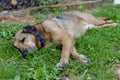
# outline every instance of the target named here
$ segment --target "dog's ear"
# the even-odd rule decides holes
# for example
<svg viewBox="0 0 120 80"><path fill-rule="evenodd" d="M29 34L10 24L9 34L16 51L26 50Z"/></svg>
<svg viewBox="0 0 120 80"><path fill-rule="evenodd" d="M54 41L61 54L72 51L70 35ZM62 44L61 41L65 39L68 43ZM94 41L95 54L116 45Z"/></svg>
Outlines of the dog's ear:
<svg viewBox="0 0 120 80"><path fill-rule="evenodd" d="M24 27L24 28L22 32L23 33L37 34L38 33L36 28L34 27L36 26L28 26Z"/></svg>

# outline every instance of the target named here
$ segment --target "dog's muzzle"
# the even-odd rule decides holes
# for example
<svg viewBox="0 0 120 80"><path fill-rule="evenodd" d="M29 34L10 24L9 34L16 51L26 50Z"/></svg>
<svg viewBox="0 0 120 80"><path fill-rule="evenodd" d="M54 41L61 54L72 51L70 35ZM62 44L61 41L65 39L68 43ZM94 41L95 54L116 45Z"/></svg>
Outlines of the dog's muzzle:
<svg viewBox="0 0 120 80"><path fill-rule="evenodd" d="M24 50L22 53L23 58L27 58L26 57L28 53L28 50Z"/></svg>
<svg viewBox="0 0 120 80"><path fill-rule="evenodd" d="M27 49L26 48L23 52L22 50L22 55L24 59L25 57L25 60L27 55L30 51L31 52L36 49L36 47L32 47Z"/></svg>

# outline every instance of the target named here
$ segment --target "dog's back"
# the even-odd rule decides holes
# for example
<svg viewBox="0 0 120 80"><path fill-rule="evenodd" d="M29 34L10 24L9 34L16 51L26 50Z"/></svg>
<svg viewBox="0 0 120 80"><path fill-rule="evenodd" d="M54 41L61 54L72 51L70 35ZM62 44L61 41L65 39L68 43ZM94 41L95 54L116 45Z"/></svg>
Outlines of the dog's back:
<svg viewBox="0 0 120 80"><path fill-rule="evenodd" d="M65 15L61 17L54 18L48 19L43 22L43 25L49 26L51 26L50 24L48 25L47 24L52 21L52 23L55 23L53 24L60 28L67 31L72 37L78 37L82 35L86 32L87 29L95 28L103 26L103 27L110 26L116 26L116 22L114 25L113 22L110 20L107 21L106 18L96 18L90 14L88 13L76 11L71 11L69 12L65 12Z"/></svg>
<svg viewBox="0 0 120 80"><path fill-rule="evenodd" d="M54 18L48 19L43 22L43 25L47 26L47 27L52 25L48 24L51 23L52 20L52 23L55 23L53 24L60 28L67 31L72 37L78 37L84 34L89 27L94 27L94 25L89 22L86 22L90 20L85 19L85 15L81 13L78 13L77 11L75 12L71 12L65 13L65 16Z"/></svg>

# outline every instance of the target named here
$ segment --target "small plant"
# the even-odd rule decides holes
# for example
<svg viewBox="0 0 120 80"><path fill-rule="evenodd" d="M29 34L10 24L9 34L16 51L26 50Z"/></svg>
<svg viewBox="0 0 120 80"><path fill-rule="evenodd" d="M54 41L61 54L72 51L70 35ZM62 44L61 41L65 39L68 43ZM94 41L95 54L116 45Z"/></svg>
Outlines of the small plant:
<svg viewBox="0 0 120 80"><path fill-rule="evenodd" d="M79 10L83 12L86 10L86 7L82 6L79 6Z"/></svg>
<svg viewBox="0 0 120 80"><path fill-rule="evenodd" d="M54 5L59 3L59 0L40 0L39 5L41 6L50 5Z"/></svg>

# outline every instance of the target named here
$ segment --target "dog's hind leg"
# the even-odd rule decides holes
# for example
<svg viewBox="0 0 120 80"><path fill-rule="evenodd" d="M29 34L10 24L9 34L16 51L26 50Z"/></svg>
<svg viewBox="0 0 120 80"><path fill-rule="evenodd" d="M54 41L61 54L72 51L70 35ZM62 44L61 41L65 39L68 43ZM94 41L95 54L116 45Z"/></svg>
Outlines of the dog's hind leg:
<svg viewBox="0 0 120 80"><path fill-rule="evenodd" d="M81 62L83 62L85 64L89 64L90 60L84 55L82 54L78 54L75 48L73 48L71 52L72 57L80 61Z"/></svg>
<svg viewBox="0 0 120 80"><path fill-rule="evenodd" d="M103 23L95 26L99 27L97 28L106 27L116 27L118 24L114 22L110 19L105 17L101 17L97 19L100 21L105 23Z"/></svg>

